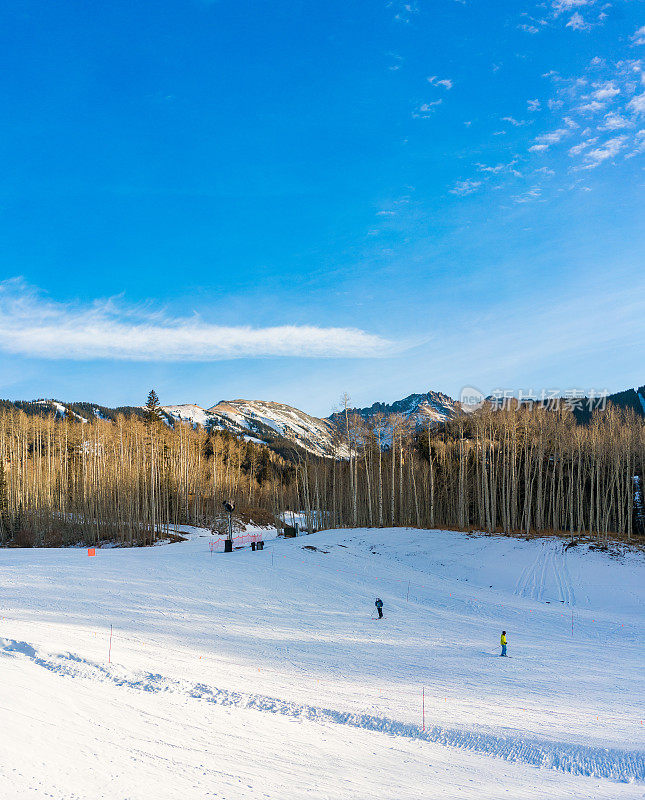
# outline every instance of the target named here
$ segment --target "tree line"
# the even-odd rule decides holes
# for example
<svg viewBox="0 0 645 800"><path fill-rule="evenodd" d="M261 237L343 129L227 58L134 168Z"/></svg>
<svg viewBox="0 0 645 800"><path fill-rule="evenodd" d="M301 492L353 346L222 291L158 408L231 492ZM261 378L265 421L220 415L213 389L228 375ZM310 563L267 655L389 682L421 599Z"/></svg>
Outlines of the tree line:
<svg viewBox="0 0 645 800"><path fill-rule="evenodd" d="M345 462L301 466L305 510L310 505L339 526L408 526L496 532L560 532L601 538L643 536L643 474L645 466L645 419L611 404L595 412L587 425L579 425L570 407L551 408L514 402L501 409L489 403L473 414L463 413L441 425L429 423L423 430L402 415L376 416L369 421L348 413L343 430L350 456Z"/></svg>
<svg viewBox="0 0 645 800"><path fill-rule="evenodd" d="M178 533L178 525L212 526L217 523L223 498L232 497L243 507L275 510L281 486L292 481L295 467L266 447L241 440L224 431L208 431L179 423L172 428L163 421L154 395L143 417L118 415L114 421L94 418L84 424L71 417L29 415L18 409L0 410L0 543L27 546L49 546L110 541L126 545L145 545Z"/></svg>
<svg viewBox="0 0 645 800"><path fill-rule="evenodd" d="M338 447L348 458L317 458L295 448L281 455L263 445L243 440L221 430L207 430L178 422L172 428L161 418L155 395L141 417L92 418L86 423L27 414L15 408L0 410L0 543L41 546L112 541L126 545L144 545L177 533L180 524L218 527L222 501L230 497L248 516L280 523L284 510L302 511L308 530L333 527L400 526L525 533L554 531L607 539L614 536L630 539L644 535L642 490L645 459L645 422L632 413L611 406L596 412L588 425L578 425L570 410L516 405L497 410L489 406L438 425L419 427L401 415L376 415L367 421L346 411L339 433Z"/></svg>

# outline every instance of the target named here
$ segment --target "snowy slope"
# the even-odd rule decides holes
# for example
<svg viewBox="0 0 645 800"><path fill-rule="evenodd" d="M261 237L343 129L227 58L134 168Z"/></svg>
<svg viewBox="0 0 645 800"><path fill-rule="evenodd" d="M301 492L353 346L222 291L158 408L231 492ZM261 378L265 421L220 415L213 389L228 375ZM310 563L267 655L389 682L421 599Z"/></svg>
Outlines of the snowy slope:
<svg viewBox="0 0 645 800"><path fill-rule="evenodd" d="M644 558L638 554L609 555L578 547L564 553L559 541L507 539L442 532L388 529L325 532L295 539L269 541L263 551L210 555L206 531L193 530L188 542L150 548L99 550L93 559L83 550L0 550L0 705L2 709L0 780L3 799L54 798L161 800L173 798L334 798L534 798L642 798L645 793L645 762L642 702L645 691ZM498 658L500 629L507 629L511 659ZM376 593L384 599L386 619L378 622L371 618ZM422 691L425 695L425 732L422 717Z"/></svg>
<svg viewBox="0 0 645 800"><path fill-rule="evenodd" d="M195 404L181 404L177 405L162 406L162 411L177 420L205 427L214 422L212 415L200 406Z"/></svg>

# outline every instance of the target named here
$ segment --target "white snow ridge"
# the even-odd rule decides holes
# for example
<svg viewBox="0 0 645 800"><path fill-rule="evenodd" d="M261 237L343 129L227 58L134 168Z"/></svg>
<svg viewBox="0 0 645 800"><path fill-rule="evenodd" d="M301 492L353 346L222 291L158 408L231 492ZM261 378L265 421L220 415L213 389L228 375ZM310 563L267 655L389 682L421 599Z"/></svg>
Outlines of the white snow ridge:
<svg viewBox="0 0 645 800"><path fill-rule="evenodd" d="M0 623L1 711L0 797L12 800L27 798L162 800L178 798L414 799L425 798L642 798L645 794L643 695L645 557L634 551L597 552L583 545L564 552L561 542L401 529L328 531L288 540L268 538L262 551L209 552L210 532L190 527L187 541L155 547L98 549L93 559L82 549L0 549L0 582L3 608ZM500 630L507 630L510 659L499 658ZM385 619L374 619L375 596L384 600Z"/></svg>

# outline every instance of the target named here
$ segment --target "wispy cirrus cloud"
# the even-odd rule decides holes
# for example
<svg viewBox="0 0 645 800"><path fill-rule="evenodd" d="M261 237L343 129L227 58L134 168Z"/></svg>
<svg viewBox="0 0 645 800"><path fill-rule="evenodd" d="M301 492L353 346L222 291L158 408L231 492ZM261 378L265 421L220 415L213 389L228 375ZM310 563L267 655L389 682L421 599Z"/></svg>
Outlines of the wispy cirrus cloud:
<svg viewBox="0 0 645 800"><path fill-rule="evenodd" d="M568 152L571 157L574 157L579 155L592 145L598 141L598 137L592 137L575 145L570 148Z"/></svg>
<svg viewBox="0 0 645 800"><path fill-rule="evenodd" d="M628 137L624 135L620 135L609 139L600 146L586 152L584 158L585 162L584 169L592 169L598 167L604 162L613 158L625 148Z"/></svg>
<svg viewBox="0 0 645 800"><path fill-rule="evenodd" d="M634 114L638 116L645 115L645 92L632 98L632 100L626 105Z"/></svg>
<svg viewBox="0 0 645 800"><path fill-rule="evenodd" d="M569 174L604 166L608 168L645 153L645 135L642 131L642 120L645 115L645 75L642 61L634 58L607 59L596 56L590 59L584 72L568 77L553 68L541 76L550 82L549 96L528 99L526 121L509 114L500 118L512 127L513 141L506 145L489 148L496 153L488 162L473 161L471 179L460 179L450 191L455 195L469 194L476 190L509 191L509 198L516 203L524 203L547 198L550 193L564 191L553 176L559 175L570 184ZM522 133L529 134L528 126L538 125L543 116L549 116L550 126L520 144ZM543 174L530 166L535 158L542 158ZM506 158L512 156L510 163L499 158L503 149ZM512 130L491 132L491 138ZM578 182L567 188L581 188Z"/></svg>
<svg viewBox="0 0 645 800"><path fill-rule="evenodd" d="M413 118L426 119L432 116L440 105L443 103L442 98L437 100L424 103L415 110L412 114Z"/></svg>
<svg viewBox="0 0 645 800"><path fill-rule="evenodd" d="M271 327L229 326L209 322L196 315L180 318L147 308L128 306L120 298L95 301L88 305L51 301L19 278L0 282L0 350L10 354L34 358L64 360L189 361L206 361L277 356L316 358L366 358L387 356L402 348L394 342L355 328L321 327L310 325L284 325Z"/></svg>
<svg viewBox="0 0 645 800"><path fill-rule="evenodd" d="M552 3L552 7L555 13L562 13L586 6L594 5L595 0L555 0Z"/></svg>
<svg viewBox="0 0 645 800"><path fill-rule="evenodd" d="M471 179L465 180L458 180L449 191L453 194L460 196L464 196L473 193L481 186L482 182Z"/></svg>
<svg viewBox="0 0 645 800"><path fill-rule="evenodd" d="M591 29L591 25L585 20L579 12L575 12L566 24L566 27L568 27L578 31Z"/></svg>
<svg viewBox="0 0 645 800"><path fill-rule="evenodd" d="M537 9L542 11L539 17L534 17L524 11L520 15L523 20L517 27L521 30L531 34L536 34L545 29L564 23L564 27L576 31L586 31L603 24L608 16L608 11L612 5L608 3L600 3L595 0L551 0L550 3L539 3Z"/></svg>
<svg viewBox="0 0 645 800"><path fill-rule="evenodd" d="M511 116L502 117L502 121L510 124L514 127L523 127L527 125L527 121L523 120L518 120Z"/></svg>
<svg viewBox="0 0 645 800"><path fill-rule="evenodd" d="M641 60L623 59L612 62L594 56L584 74L567 79L555 71L550 71L543 76L553 83L557 94L548 101L549 111L561 110L563 126L550 133L540 134L529 148L529 152L543 152L570 134L579 136L579 141L569 148L568 153L571 158L582 156L581 160L574 170L595 168L603 164L614 163L618 154L628 159L642 152L637 133L632 133L640 116L645 113L645 93L635 94L639 84L644 82ZM609 137L602 141L603 134Z"/></svg>
<svg viewBox="0 0 645 800"><path fill-rule="evenodd" d="M453 86L453 81L450 79L440 79L436 76L430 76L426 79L431 85L436 86L440 86L448 90L450 90Z"/></svg>
<svg viewBox="0 0 645 800"><path fill-rule="evenodd" d="M408 24L419 12L418 6L416 2L400 2L400 0L391 0L386 5L394 10L394 19L400 22Z"/></svg>
<svg viewBox="0 0 645 800"><path fill-rule="evenodd" d="M570 135L571 131L569 127L565 128L560 128L553 131L536 136L533 145L529 147L529 151L534 152L539 152L547 150L551 146L560 142L561 140Z"/></svg>

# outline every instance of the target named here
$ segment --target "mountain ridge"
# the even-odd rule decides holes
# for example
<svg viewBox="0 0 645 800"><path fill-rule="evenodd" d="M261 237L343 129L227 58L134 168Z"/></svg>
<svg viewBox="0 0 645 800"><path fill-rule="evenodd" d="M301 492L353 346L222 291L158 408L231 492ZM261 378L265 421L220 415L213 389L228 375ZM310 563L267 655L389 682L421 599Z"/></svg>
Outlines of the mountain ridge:
<svg viewBox="0 0 645 800"><path fill-rule="evenodd" d="M221 400L209 408L190 403L161 406L162 417L170 427L179 422L228 432L244 440L266 445L277 450L293 448L321 457L344 458L348 456L345 427L345 410L332 412L328 417L316 417L289 405L272 401L238 399ZM373 422L380 417L387 419L398 414L416 429L445 422L461 412L460 403L443 393L432 391L413 394L391 403L377 402L362 408L347 408L347 414L356 415L368 423ZM67 417L82 424L94 418L116 421L118 414L145 419L146 411L144 406L122 406L114 408L86 402L65 403L52 399L40 398L33 401L0 400L0 408L15 408L30 414L46 415L51 414L58 418ZM645 385L609 395L607 400L645 418ZM591 418L591 404L581 397L574 413L579 424L587 424Z"/></svg>

